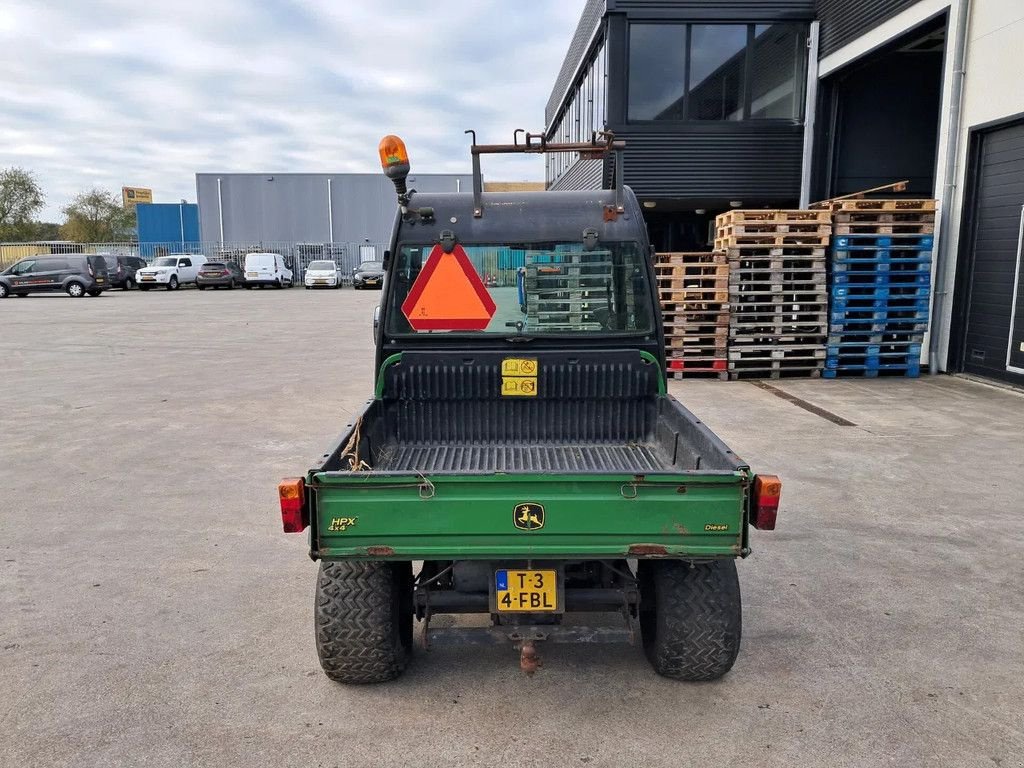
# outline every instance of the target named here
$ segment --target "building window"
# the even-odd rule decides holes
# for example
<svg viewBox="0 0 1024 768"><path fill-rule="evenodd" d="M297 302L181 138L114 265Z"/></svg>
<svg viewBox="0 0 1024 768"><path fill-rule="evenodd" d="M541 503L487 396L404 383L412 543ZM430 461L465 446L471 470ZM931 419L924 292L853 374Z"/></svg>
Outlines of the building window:
<svg viewBox="0 0 1024 768"><path fill-rule="evenodd" d="M629 63L629 118L633 120L677 120L686 119L683 110L686 78L686 26L674 24L661 25L647 24L632 24L630 28Z"/></svg>
<svg viewBox="0 0 1024 768"><path fill-rule="evenodd" d="M756 25L752 48L750 119L792 119L802 117L806 59L806 35L803 29L795 25Z"/></svg>
<svg viewBox="0 0 1024 768"><path fill-rule="evenodd" d="M688 114L690 120L743 120L743 82L746 63L747 35L747 25L720 25L694 25L690 27Z"/></svg>
<svg viewBox="0 0 1024 768"><path fill-rule="evenodd" d="M632 24L630 28L628 118L632 121L732 121L756 119L802 120L804 80L806 61L806 26L793 24Z"/></svg>

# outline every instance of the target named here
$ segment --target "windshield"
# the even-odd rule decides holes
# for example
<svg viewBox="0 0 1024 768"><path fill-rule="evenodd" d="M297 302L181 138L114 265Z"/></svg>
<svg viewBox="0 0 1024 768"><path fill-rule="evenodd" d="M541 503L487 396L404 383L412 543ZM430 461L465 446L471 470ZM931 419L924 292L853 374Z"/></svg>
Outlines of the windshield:
<svg viewBox="0 0 1024 768"><path fill-rule="evenodd" d="M175 257L159 257L153 261L151 266L157 267L161 267L176 266L178 259Z"/></svg>
<svg viewBox="0 0 1024 768"><path fill-rule="evenodd" d="M366 261L361 263L357 268L357 271L382 271L382 263L375 261Z"/></svg>
<svg viewBox="0 0 1024 768"><path fill-rule="evenodd" d="M641 248L635 243L603 243L589 251L578 241L572 242L461 246L494 309L486 307L486 298L474 300L474 289L461 282L461 271L440 267L431 271L447 283L431 287L429 281L418 286L408 306L403 306L435 245L408 245L400 247L393 272L387 324L389 334L464 331L473 326L483 328L475 332L505 335L647 333L654 328L647 274ZM479 315L481 306L485 306L483 322L469 323L436 319L460 314Z"/></svg>
<svg viewBox="0 0 1024 768"><path fill-rule="evenodd" d="M335 271L336 267L335 263L331 261L311 261L308 267L309 270L326 271Z"/></svg>

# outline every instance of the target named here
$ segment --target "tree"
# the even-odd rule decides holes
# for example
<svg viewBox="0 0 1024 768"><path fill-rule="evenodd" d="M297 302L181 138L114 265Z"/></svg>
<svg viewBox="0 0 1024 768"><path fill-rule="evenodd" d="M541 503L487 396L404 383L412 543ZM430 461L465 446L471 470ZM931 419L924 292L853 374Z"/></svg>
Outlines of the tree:
<svg viewBox="0 0 1024 768"><path fill-rule="evenodd" d="M0 240L18 240L32 237L33 216L43 206L44 198L40 185L32 173L16 166L0 170Z"/></svg>
<svg viewBox="0 0 1024 768"><path fill-rule="evenodd" d="M78 242L111 242L130 239L134 223L134 209L123 207L117 196L105 190L95 188L77 195L62 211L66 219L61 228L61 237Z"/></svg>

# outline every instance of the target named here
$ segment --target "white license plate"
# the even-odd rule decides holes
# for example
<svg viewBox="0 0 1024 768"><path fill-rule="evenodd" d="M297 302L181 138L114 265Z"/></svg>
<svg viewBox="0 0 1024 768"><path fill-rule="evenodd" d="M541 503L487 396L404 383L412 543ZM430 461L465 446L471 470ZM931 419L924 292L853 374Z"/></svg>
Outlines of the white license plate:
<svg viewBox="0 0 1024 768"><path fill-rule="evenodd" d="M314 283L317 284L327 284L328 281L325 279L314 279Z"/></svg>
<svg viewBox="0 0 1024 768"><path fill-rule="evenodd" d="M247 272L246 275L248 277L252 277L254 278L259 276L259 273L255 272Z"/></svg>
<svg viewBox="0 0 1024 768"><path fill-rule="evenodd" d="M142 276L141 279L143 281L154 281L157 279L153 276Z"/></svg>

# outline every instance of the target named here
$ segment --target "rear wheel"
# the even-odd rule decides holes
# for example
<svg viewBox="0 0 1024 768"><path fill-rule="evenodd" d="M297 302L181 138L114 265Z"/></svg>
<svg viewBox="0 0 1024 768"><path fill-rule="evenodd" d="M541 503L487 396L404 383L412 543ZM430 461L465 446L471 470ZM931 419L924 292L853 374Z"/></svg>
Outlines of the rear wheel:
<svg viewBox="0 0 1024 768"><path fill-rule="evenodd" d="M85 288L82 283L75 281L70 281L65 287L65 291L70 297L77 298L83 297L85 294Z"/></svg>
<svg viewBox="0 0 1024 768"><path fill-rule="evenodd" d="M139 285L139 290L144 292L149 290L151 286L143 285Z"/></svg>
<svg viewBox="0 0 1024 768"><path fill-rule="evenodd" d="M708 681L718 679L729 671L736 660L741 640L741 596L736 566L734 560L722 560L699 564L667 560L663 561L640 561L639 568L641 597L640 620L644 650L655 671L666 677L687 681Z"/></svg>
<svg viewBox="0 0 1024 768"><path fill-rule="evenodd" d="M94 290L91 290L87 291L88 295L92 297L97 297L101 295L102 291L93 289Z"/></svg>
<svg viewBox="0 0 1024 768"><path fill-rule="evenodd" d="M134 280L130 277L125 279L123 290L132 290L135 286Z"/></svg>
<svg viewBox="0 0 1024 768"><path fill-rule="evenodd" d="M410 562L341 561L337 562L321 562L317 583L315 607L315 632L317 649L322 668L329 678L338 682L353 684L376 683L394 679L405 669L412 652L412 570Z"/></svg>
<svg viewBox="0 0 1024 768"><path fill-rule="evenodd" d="M229 290L233 290L235 287L235 282L233 278L228 282L227 288Z"/></svg>
<svg viewBox="0 0 1024 768"><path fill-rule="evenodd" d="M205 290L206 286L197 282L196 286L198 290Z"/></svg>
<svg viewBox="0 0 1024 768"><path fill-rule="evenodd" d="M8 286L4 283L0 281L0 299L7 298L10 294L10 290Z"/></svg>

